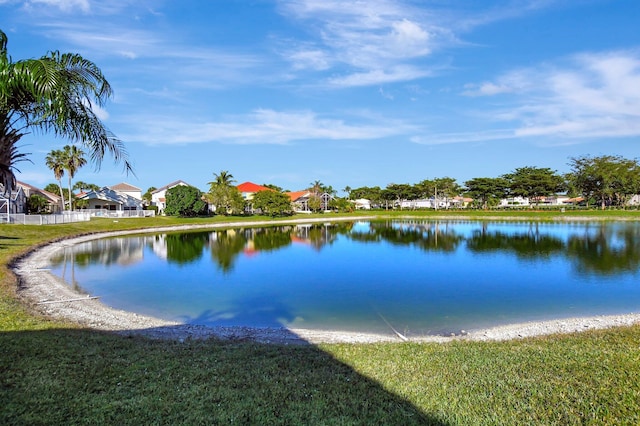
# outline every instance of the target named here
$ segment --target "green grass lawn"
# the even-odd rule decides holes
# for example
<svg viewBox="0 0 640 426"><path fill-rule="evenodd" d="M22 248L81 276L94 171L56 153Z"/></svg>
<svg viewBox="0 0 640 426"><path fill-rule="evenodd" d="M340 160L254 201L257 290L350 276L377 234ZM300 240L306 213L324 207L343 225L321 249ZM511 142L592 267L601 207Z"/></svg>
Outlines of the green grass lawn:
<svg viewBox="0 0 640 426"><path fill-rule="evenodd" d="M44 242L81 233L167 225L218 222L226 219L191 219L151 218L118 220L101 219L79 224L47 226L0 225L0 424L360 424L365 425L380 424L640 424L640 326L504 342L453 342L445 344L391 343L367 344L331 344L300 346L268 345L249 342L193 341L158 341L137 337L125 337L89 330L35 316L16 297L16 282L6 265L16 256ZM638 212L626 212L617 217L607 211L606 218L639 218ZM579 212L575 215L604 219L603 213Z"/></svg>

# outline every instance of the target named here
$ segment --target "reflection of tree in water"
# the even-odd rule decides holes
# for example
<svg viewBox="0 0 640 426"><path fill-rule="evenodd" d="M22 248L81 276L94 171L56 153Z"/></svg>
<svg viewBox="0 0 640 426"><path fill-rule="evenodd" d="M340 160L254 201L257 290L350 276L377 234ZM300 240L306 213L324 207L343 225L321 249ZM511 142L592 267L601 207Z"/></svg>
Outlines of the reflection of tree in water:
<svg viewBox="0 0 640 426"><path fill-rule="evenodd" d="M513 252L520 258L547 258L556 253L562 252L565 246L562 240L551 235L540 233L538 224L532 224L528 232L516 234L510 234L499 231L488 232L486 223L481 230L474 231L472 237L467 240L467 247L470 251L478 253L498 251Z"/></svg>
<svg viewBox="0 0 640 426"><path fill-rule="evenodd" d="M573 235L568 241L567 254L568 258L574 261L580 271L606 275L639 270L640 266L640 226L629 226L619 229L601 223L596 233L585 232L584 236Z"/></svg>
<svg viewBox="0 0 640 426"><path fill-rule="evenodd" d="M264 228L255 230L252 234L252 238L254 249L257 251L273 251L287 246L292 243L291 235L292 231L292 227L278 227L276 228Z"/></svg>
<svg viewBox="0 0 640 426"><path fill-rule="evenodd" d="M239 254L243 251L248 240L244 233L249 230L235 229L228 229L211 233L211 239L210 250L211 256L214 261L220 268L224 272L230 272L233 268L235 260Z"/></svg>
<svg viewBox="0 0 640 426"><path fill-rule="evenodd" d="M210 234L199 232L197 233L185 233L167 234L165 239L167 260L170 262L174 262L180 264L184 264L196 261L201 257L205 247L208 243Z"/></svg>
<svg viewBox="0 0 640 426"><path fill-rule="evenodd" d="M385 241L394 245L407 246L414 246L425 251L443 251L447 252L455 250L463 239L463 236L459 235L450 227L448 222L413 222L401 223L390 221L384 222L371 222L369 228L369 232L352 232L349 237L355 241L367 243Z"/></svg>

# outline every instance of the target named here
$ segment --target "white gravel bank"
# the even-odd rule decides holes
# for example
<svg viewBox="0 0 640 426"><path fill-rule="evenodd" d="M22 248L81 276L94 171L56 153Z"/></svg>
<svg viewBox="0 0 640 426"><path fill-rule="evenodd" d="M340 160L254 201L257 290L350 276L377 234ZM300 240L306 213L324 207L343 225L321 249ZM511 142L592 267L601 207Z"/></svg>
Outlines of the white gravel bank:
<svg viewBox="0 0 640 426"><path fill-rule="evenodd" d="M88 328L128 334L141 334L155 338L183 339L214 337L233 340L251 340L261 342L286 343L331 343L335 342L364 343L386 341L404 341L400 336L370 334L336 331L323 331L296 329L264 329L244 327L208 327L179 324L115 309L105 306L98 299L75 293L71 287L48 271L49 259L59 248L102 237L130 234L132 231L84 236L52 243L38 249L15 262L13 269L20 279L19 295L37 311L52 318L64 319ZM476 340L503 340L559 333L568 333L640 323L640 314L633 314L576 318L516 324L481 330L472 330L453 336L429 336L411 339L417 341L445 342L453 339ZM183 226L150 230L144 232L163 232L187 228ZM216 226L207 225L200 228L212 228ZM256 222L245 225L260 225ZM298 221L309 223L309 219ZM229 223L218 226L228 227Z"/></svg>

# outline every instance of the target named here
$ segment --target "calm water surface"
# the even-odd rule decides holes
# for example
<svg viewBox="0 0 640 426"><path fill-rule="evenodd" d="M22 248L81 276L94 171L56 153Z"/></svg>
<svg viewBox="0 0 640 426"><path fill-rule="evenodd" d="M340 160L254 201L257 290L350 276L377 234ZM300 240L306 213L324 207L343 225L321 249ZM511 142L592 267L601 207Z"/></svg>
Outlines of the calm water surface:
<svg viewBox="0 0 640 426"><path fill-rule="evenodd" d="M53 261L52 270L81 292L98 296L105 305L166 319L205 325L305 328L390 333L392 327L410 336L456 332L521 321L640 311L640 223L591 224L493 223L466 221L416 221L351 222L258 229L242 228L219 231L161 234L97 240L61 250Z"/></svg>

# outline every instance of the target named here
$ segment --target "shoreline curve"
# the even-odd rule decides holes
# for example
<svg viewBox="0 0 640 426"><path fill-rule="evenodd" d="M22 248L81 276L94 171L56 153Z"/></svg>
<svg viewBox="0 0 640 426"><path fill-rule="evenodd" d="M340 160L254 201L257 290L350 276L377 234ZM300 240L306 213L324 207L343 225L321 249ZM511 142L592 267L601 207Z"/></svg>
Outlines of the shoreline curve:
<svg viewBox="0 0 640 426"><path fill-rule="evenodd" d="M334 330L291 329L287 328L213 327L178 323L116 309L102 304L98 299L79 294L48 270L50 257L61 248L87 241L116 236L150 233L225 228L232 226L247 226L272 225L274 222L228 222L219 224L187 225L99 233L74 237L53 242L36 248L11 264L10 268L17 275L19 282L18 294L22 301L38 313L54 319L60 319L91 329L127 335L140 335L152 338L176 340L213 338L238 341L246 340L261 343L294 344L404 342L446 342L455 340L494 341L515 339L561 333L569 333L631 325L640 323L640 313L569 318L511 324L482 329L465 331L455 335L447 336L432 335L407 338L392 334L373 334ZM327 219L313 219L312 218L280 222L284 225L300 223L327 222ZM342 220L366 220L372 217L332 218L331 221Z"/></svg>

